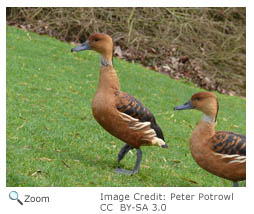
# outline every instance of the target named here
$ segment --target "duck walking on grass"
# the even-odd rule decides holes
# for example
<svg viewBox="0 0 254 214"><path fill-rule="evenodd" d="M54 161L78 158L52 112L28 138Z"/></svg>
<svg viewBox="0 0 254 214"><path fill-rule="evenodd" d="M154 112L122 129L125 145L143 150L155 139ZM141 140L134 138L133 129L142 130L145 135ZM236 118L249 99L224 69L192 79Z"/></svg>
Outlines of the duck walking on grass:
<svg viewBox="0 0 254 214"><path fill-rule="evenodd" d="M154 115L140 102L132 96L124 92L120 91L120 87L117 75L113 66L113 42L111 37L105 34L92 34L86 42L79 46L72 49L71 52L77 52L87 50L93 50L97 52L101 55L100 64L100 75L97 90L92 102L92 108L93 116L102 127L111 134L126 143L119 152L118 157L118 168L116 169L116 173L134 174L138 172L142 157L142 152L140 148L142 146L158 146L164 148L168 147L164 140L163 134L159 126L156 122ZM137 150L137 156L136 163L133 170L127 170L120 168L120 162L128 152L128 151L134 148Z"/></svg>
<svg viewBox="0 0 254 214"><path fill-rule="evenodd" d="M193 132L190 138L190 147L191 153L194 159L200 167L217 176L233 181L233 186L238 186L238 181L246 180L246 136L238 134L233 132L225 131L215 131L216 121L219 107L216 95L210 92L201 92L194 94L191 98L191 100L182 105L174 107L174 110L196 109L204 113L202 118Z"/></svg>

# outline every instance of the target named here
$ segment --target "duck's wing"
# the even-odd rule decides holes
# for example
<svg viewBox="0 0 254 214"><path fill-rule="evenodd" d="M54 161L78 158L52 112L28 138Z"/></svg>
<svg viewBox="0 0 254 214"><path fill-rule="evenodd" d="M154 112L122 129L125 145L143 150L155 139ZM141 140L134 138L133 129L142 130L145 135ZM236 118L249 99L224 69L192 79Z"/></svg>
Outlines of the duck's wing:
<svg viewBox="0 0 254 214"><path fill-rule="evenodd" d="M229 159L230 163L232 163L237 162L242 163L246 161L246 136L242 135L232 132L218 131L212 139L212 148L215 153L223 158Z"/></svg>
<svg viewBox="0 0 254 214"><path fill-rule="evenodd" d="M140 130L149 128L155 131L156 137L162 139L164 142L164 137L161 129L157 123L155 118L151 111L146 107L139 101L134 97L126 93L122 92L119 91L117 95L117 102L116 106L117 110L121 113L122 117L127 121L129 121L129 127L135 130Z"/></svg>

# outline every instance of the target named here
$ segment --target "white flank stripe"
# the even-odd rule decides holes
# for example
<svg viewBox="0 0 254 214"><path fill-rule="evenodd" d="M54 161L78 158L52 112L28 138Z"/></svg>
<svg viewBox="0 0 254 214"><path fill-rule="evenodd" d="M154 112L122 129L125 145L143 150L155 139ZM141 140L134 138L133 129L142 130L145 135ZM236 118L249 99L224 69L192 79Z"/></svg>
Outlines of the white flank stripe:
<svg viewBox="0 0 254 214"><path fill-rule="evenodd" d="M228 163L245 163L246 162L246 158L245 160L233 160Z"/></svg>
<svg viewBox="0 0 254 214"><path fill-rule="evenodd" d="M138 122L138 123L133 126L140 129L146 128L144 127L150 126L151 123L149 122Z"/></svg>
<svg viewBox="0 0 254 214"><path fill-rule="evenodd" d="M240 156L236 154L234 155L232 155L222 154L217 153L214 155L221 156L221 158L234 158Z"/></svg>
<svg viewBox="0 0 254 214"><path fill-rule="evenodd" d="M161 146L166 144L163 140L155 136L157 136L157 135L154 129L150 128L151 122L141 122L137 119L130 116L124 113L120 112L119 113L120 115L123 120L129 123L129 128L136 131L143 131L144 136L143 136L142 140L145 141L151 142L154 146Z"/></svg>
<svg viewBox="0 0 254 214"><path fill-rule="evenodd" d="M160 146L160 147L166 144L162 139L155 137L152 139L152 144L155 145Z"/></svg>
<svg viewBox="0 0 254 214"><path fill-rule="evenodd" d="M123 120L129 122L138 122L139 120L132 117L124 113L120 112L120 115Z"/></svg>
<svg viewBox="0 0 254 214"><path fill-rule="evenodd" d="M144 132L145 135L152 133L155 133L153 129L150 128L151 123L152 122L141 122L137 119L130 116L124 113L120 112L120 115L123 120L129 123L129 128L133 130L143 130L149 128L149 129Z"/></svg>
<svg viewBox="0 0 254 214"><path fill-rule="evenodd" d="M230 159L228 158L233 159L227 163L245 163L246 161L246 156L236 155L238 154L233 155L221 154L217 153L214 155L220 156L222 160L223 159Z"/></svg>
<svg viewBox="0 0 254 214"><path fill-rule="evenodd" d="M141 130L149 127L151 123L149 122L141 122L137 119L130 116L124 113L120 112L120 115L123 120L127 122L129 122L129 128L135 130Z"/></svg>

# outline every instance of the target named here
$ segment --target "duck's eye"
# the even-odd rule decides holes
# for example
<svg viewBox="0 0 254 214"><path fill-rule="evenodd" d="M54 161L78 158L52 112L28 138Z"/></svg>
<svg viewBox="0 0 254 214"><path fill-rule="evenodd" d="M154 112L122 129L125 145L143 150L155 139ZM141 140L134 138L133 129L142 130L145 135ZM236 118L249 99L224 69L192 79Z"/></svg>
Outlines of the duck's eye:
<svg viewBox="0 0 254 214"><path fill-rule="evenodd" d="M94 39L95 43L96 42L100 40L97 38Z"/></svg>
<svg viewBox="0 0 254 214"><path fill-rule="evenodd" d="M198 97L196 98L194 99L198 101L200 100L200 97Z"/></svg>

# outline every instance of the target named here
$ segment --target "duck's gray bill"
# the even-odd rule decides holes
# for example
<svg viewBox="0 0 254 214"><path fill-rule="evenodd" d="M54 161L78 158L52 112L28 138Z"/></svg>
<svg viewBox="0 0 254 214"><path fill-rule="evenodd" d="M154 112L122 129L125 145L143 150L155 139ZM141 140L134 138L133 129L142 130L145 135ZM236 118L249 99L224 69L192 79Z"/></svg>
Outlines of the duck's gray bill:
<svg viewBox="0 0 254 214"><path fill-rule="evenodd" d="M195 108L191 105L191 101L189 101L184 104L174 107L174 110L180 110L191 109Z"/></svg>
<svg viewBox="0 0 254 214"><path fill-rule="evenodd" d="M71 49L71 52L77 52L85 50L91 50L91 46L89 44L87 40L85 43L81 44L81 45Z"/></svg>

